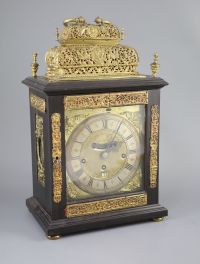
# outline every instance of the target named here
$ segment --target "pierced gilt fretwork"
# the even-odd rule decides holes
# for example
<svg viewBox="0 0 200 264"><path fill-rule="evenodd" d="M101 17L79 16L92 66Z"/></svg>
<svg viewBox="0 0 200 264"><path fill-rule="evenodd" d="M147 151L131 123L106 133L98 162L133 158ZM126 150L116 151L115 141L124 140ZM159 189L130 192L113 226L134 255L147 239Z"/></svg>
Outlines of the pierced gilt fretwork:
<svg viewBox="0 0 200 264"><path fill-rule="evenodd" d="M151 129L150 148L150 187L152 188L156 188L157 186L158 167L158 146L159 128L159 106L157 105L153 105L151 108Z"/></svg>
<svg viewBox="0 0 200 264"><path fill-rule="evenodd" d="M62 186L62 170L61 159L62 155L61 144L61 132L60 130L61 122L60 120L61 118L59 113L53 113L51 117L52 125L52 150L53 170L53 199L55 203L57 203L61 202Z"/></svg>
<svg viewBox="0 0 200 264"><path fill-rule="evenodd" d="M42 98L38 96L31 94L30 97L30 103L32 107L41 112L45 113L45 109L46 105L45 99Z"/></svg>
<svg viewBox="0 0 200 264"><path fill-rule="evenodd" d="M62 47L64 46L52 48L47 52L46 57L46 62L48 66L47 73L47 77L51 79L70 79L99 78L109 76L126 76L137 75L136 67L138 66L138 56L135 50L131 48L119 45L113 46L88 46L81 45L77 46Z"/></svg>
<svg viewBox="0 0 200 264"><path fill-rule="evenodd" d="M123 34L119 29L110 22L98 18L95 20L96 24L87 24L84 18L65 19L63 30L57 31L57 38L60 45L49 49L46 54L45 58L47 65L47 71L46 76L50 81L70 79L80 79L131 78L135 77L140 78L145 78L145 75L138 74L137 69L139 62L139 57L137 51L130 47L119 44Z"/></svg>
<svg viewBox="0 0 200 264"><path fill-rule="evenodd" d="M122 209L133 207L142 206L147 204L147 194L145 193L143 194L138 194L109 199L83 203L75 204L68 205L65 210L65 213L66 217L74 217L79 216L96 214L104 212L112 211Z"/></svg>
<svg viewBox="0 0 200 264"><path fill-rule="evenodd" d="M124 105L141 104L148 104L148 92L146 91L142 91L140 92L127 92L115 93L97 94L87 95L71 96L67 96L64 98L64 102L65 110L75 109L90 108L105 107L120 106Z"/></svg>
<svg viewBox="0 0 200 264"><path fill-rule="evenodd" d="M36 114L35 119L35 127L36 145L37 165L37 173L38 181L44 188L45 184L45 177L44 160L44 146L43 129L43 117L40 116Z"/></svg>

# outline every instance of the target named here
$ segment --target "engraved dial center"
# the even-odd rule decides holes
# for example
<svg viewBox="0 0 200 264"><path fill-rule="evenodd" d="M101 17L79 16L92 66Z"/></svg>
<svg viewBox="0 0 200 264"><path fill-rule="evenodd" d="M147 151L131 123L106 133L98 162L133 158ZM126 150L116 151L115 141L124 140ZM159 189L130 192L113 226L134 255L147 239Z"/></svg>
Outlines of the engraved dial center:
<svg viewBox="0 0 200 264"><path fill-rule="evenodd" d="M91 176L95 179L101 179L102 177L108 179L112 178L125 164L126 160L121 158L122 154L127 152L127 147L122 137L118 134L116 135L115 140L115 144L112 144L112 139L114 135L113 131L109 129L102 130L104 131L100 130L94 132L82 143L81 154L81 158L92 162L86 162L83 168L86 174ZM106 167L106 171L107 171L106 175L102 176L102 168Z"/></svg>

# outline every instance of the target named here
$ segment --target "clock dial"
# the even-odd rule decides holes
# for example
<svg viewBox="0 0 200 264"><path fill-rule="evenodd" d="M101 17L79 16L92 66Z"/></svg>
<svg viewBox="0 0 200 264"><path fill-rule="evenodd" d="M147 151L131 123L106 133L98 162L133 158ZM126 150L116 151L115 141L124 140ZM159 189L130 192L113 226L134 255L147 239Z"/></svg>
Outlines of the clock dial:
<svg viewBox="0 0 200 264"><path fill-rule="evenodd" d="M67 142L66 149L67 173L74 184L82 190L91 194L106 194L113 193L125 186L134 176L140 161L140 143L138 133L133 125L126 119L119 115L108 113L104 113L91 116L80 123L73 131Z"/></svg>

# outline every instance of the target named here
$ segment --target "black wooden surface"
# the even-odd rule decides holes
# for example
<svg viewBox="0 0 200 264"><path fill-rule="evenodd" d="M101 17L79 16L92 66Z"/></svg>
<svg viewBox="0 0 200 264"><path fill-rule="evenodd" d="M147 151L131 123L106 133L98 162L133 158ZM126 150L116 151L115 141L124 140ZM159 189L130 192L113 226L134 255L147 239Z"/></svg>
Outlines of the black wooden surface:
<svg viewBox="0 0 200 264"><path fill-rule="evenodd" d="M146 107L146 127L145 134L146 138L145 143L145 183L146 189L148 196L148 204L155 204L159 203L158 191L159 189L159 174L158 172L157 182L157 187L152 189L151 187L150 189L150 147L151 127L151 107L154 105L158 105L159 109L159 113L160 111L160 90L151 90L153 91L149 91L149 97L148 104ZM158 142L158 161L159 159L159 140ZM159 172L159 161L158 163L158 170Z"/></svg>
<svg viewBox="0 0 200 264"><path fill-rule="evenodd" d="M146 78L135 78L112 80L97 80L69 81L49 82L43 77L35 77L37 78L30 77L26 78L23 83L30 87L43 93L49 95L61 95L84 94L95 93L116 92L129 91L152 90L159 89L168 84L168 83L163 80L164 79L147 76Z"/></svg>
<svg viewBox="0 0 200 264"><path fill-rule="evenodd" d="M107 213L98 214L89 216L70 218L66 219L52 220L51 216L47 213L36 199L32 197L26 200L26 204L30 211L36 219L40 224L45 232L48 236L65 235L92 230L105 228L117 226L124 224L130 224L135 222L151 220L157 218L164 217L168 215L167 209L158 204L151 205L140 207L131 208L127 209L114 211Z"/></svg>
<svg viewBox="0 0 200 264"><path fill-rule="evenodd" d="M150 167L150 139L151 117L151 109L152 105L156 104L160 107L160 88L164 87L167 83L163 79L148 77L144 79L130 79L90 81L77 81L49 82L42 78L35 78L29 77L23 81L29 88L31 93L46 99L46 113L42 113L31 107L30 111L31 117L32 159L33 183L33 197L27 200L27 205L29 209L43 227L48 235L66 234L79 231L105 227L109 226L146 220L167 215L167 210L159 205L158 192L158 186L151 190L150 185L149 169ZM66 204L66 193L65 154L64 112L64 95L80 94L134 91L141 91L143 90L149 90L149 96L148 105L146 105L146 116L144 168L144 191L146 191L148 198L148 205L140 208L125 209L118 212L110 212L94 216L87 216L69 219L66 219L64 211ZM61 117L61 127L62 159L62 197L61 202L57 204L53 200L53 188L52 151L52 141L51 118L51 113L60 113ZM46 184L45 188L40 185L37 180L37 167L35 143L35 116L36 112L44 118L44 134L45 168ZM100 199L105 199L105 196ZM92 201L98 198L93 198Z"/></svg>
<svg viewBox="0 0 200 264"><path fill-rule="evenodd" d="M32 167L33 189L33 195L41 204L50 215L52 214L52 186L51 167L49 165L51 161L51 144L50 129L49 124L50 124L49 120L48 109L46 113L43 113L39 111L34 108L30 107L31 126L31 130L32 152ZM44 138L44 156L45 179L45 187L44 187L38 182L37 171L37 161L36 152L35 123L35 118L36 114L37 114L43 118ZM41 96L41 94L37 92L34 92L37 96ZM33 93L32 89L30 87L30 93Z"/></svg>

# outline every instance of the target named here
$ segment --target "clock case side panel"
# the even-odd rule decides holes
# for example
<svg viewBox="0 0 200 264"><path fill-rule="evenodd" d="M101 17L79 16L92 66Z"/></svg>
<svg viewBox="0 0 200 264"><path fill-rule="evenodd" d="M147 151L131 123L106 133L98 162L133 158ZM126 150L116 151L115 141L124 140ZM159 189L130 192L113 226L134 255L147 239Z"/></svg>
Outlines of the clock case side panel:
<svg viewBox="0 0 200 264"><path fill-rule="evenodd" d="M156 90L152 90L148 92L148 104L146 107L146 127L145 132L146 130L145 141L145 170L145 176L144 187L147 193L148 201L148 205L157 204L159 204L159 115L158 118L158 127L157 148L157 156L156 154L157 164L156 187L152 188L150 183L151 181L151 174L150 170L152 159L151 154L152 156L151 149L151 143L152 137L151 139L152 133L152 107L156 106L158 110L158 114L160 111L160 89Z"/></svg>
<svg viewBox="0 0 200 264"><path fill-rule="evenodd" d="M34 91L30 86L29 91L29 100L32 95L37 97L43 100L45 100L46 110L47 111L43 112L32 106L30 101L30 117L31 135L31 139L32 161L32 172L33 192L33 196L47 212L51 215L52 210L50 200L50 186L51 184L49 174L50 173L48 163L49 162L48 157L49 147L48 136L48 132L47 128L48 124L48 119L47 102L47 98L43 93L36 91ZM38 180L37 166L38 164L37 158L36 143L36 137L35 133L36 127L36 115L42 117L43 121L43 131L44 153L44 162L45 186L42 186Z"/></svg>
<svg viewBox="0 0 200 264"><path fill-rule="evenodd" d="M53 220L64 218L64 210L66 203L66 195L65 188L66 190L65 171L65 156L64 135L64 126L63 103L63 96L49 96L35 89L30 87L29 90L29 95L35 95L45 100L46 108L45 113L39 111L30 105L31 131L32 158L32 166L33 188L33 197L37 200L40 205L50 216ZM62 173L61 196L61 202L54 202L53 193L54 195L53 171L52 148L52 121L51 116L55 113L59 113L61 118L60 119L61 144L62 150L61 168ZM36 123L36 114L43 118L43 123L44 157L45 179L45 186L43 186L38 182L37 171L36 143L35 129Z"/></svg>

